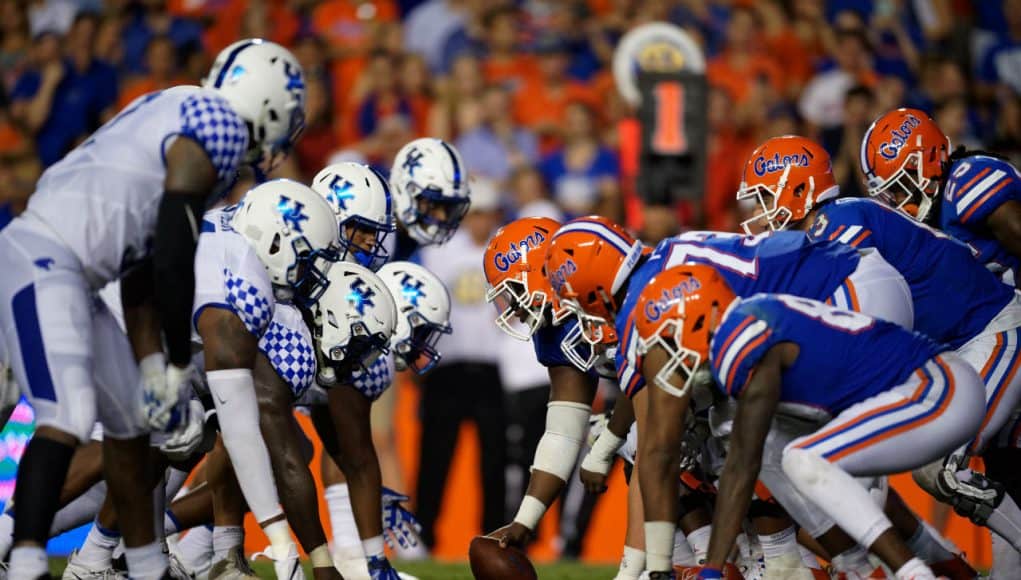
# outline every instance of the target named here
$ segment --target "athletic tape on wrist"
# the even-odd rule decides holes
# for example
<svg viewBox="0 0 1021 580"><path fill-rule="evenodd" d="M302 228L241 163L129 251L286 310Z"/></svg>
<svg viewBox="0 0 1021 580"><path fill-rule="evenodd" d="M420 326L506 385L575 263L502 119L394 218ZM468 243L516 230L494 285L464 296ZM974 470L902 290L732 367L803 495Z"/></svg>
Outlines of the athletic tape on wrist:
<svg viewBox="0 0 1021 580"><path fill-rule="evenodd" d="M513 521L523 525L533 532L535 531L539 522L547 510L547 506L538 499L530 495L524 495L518 511Z"/></svg>
<svg viewBox="0 0 1021 580"><path fill-rule="evenodd" d="M625 439L619 437L607 428L598 436L591 449L582 462L581 467L585 470L606 475L612 465L615 454L625 442Z"/></svg>

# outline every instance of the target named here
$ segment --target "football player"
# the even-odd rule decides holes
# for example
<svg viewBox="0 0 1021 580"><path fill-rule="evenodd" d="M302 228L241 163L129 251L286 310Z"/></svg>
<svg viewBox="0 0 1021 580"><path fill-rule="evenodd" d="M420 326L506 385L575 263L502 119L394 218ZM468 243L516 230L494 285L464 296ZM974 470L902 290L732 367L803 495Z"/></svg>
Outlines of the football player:
<svg viewBox="0 0 1021 580"><path fill-rule="evenodd" d="M334 257L338 231L329 205L311 189L290 180L274 180L255 187L237 205L208 212L201 221L202 230L196 260L196 292L193 317L195 331L202 344L205 376L217 412L222 442L249 508L270 540L278 577L288 578L301 573L296 551L278 500L269 453L260 430L260 419L253 374L261 340L273 340L275 308L277 301L307 305L315 302L330 285L326 273ZM238 501L227 485L215 500L227 505Z"/></svg>
<svg viewBox="0 0 1021 580"><path fill-rule="evenodd" d="M755 200L762 210L744 223L746 230L759 223L773 230L794 229L807 231L813 238L840 241L858 248L876 248L904 277L910 288L914 307L914 329L939 342L950 345L983 376L988 409L981 428L972 442L946 460L915 474L920 485L942 501L954 504L960 513L981 525L987 525L1018 547L1021 543L1021 511L1002 487L967 469L968 456L982 453L1006 423L1021 398L1021 379L1014 371L1021 354L1017 345L1021 320L1021 297L1010 287L1003 284L978 261L966 245L879 202L866 199L838 199L839 189L832 175L829 156L819 145L803 137L786 136L770 139L753 152L746 166L738 198ZM888 189L876 197L888 203L893 202ZM914 534L911 530L901 530L908 538Z"/></svg>
<svg viewBox="0 0 1021 580"><path fill-rule="evenodd" d="M718 578L741 526L763 461L764 446L775 415L779 412L825 417L820 428L787 444L777 461L798 491L863 546L867 546L901 579L936 578L928 567L910 552L870 494L854 477L896 473L924 465L969 440L983 419L984 403L977 372L947 347L888 322L809 299L783 294L764 294L738 299L723 275L709 266L688 265L662 271L650 280L639 296L636 331L644 368L662 392L685 396L700 372L709 371L717 389L738 401L730 446L721 478L708 560L699 577ZM647 520L647 535L651 538L673 533L671 522ZM663 572L670 569L660 566L650 569ZM652 576L669 577L669 572Z"/></svg>
<svg viewBox="0 0 1021 580"><path fill-rule="evenodd" d="M549 243L560 224L550 218L528 217L507 224L494 234L484 255L484 269L489 287L486 297L498 310L496 325L516 340L532 340L537 362L548 368L551 390L546 419L546 429L537 448L526 493L512 522L489 534L504 545L525 546L534 535L541 518L563 490L576 465L586 434L600 374L616 379L615 373L598 365L592 348L576 341L571 349L564 348L567 338L581 332L573 318L561 325L556 318L553 293L543 269L543 262ZM602 492L615 453L623 442L634 416L626 399L618 402L610 426L598 438L595 453L588 455L582 466L581 476L591 490ZM640 519L636 519L628 528L619 578L636 578L644 568L644 555L640 538ZM637 501L639 488L635 479L629 490L629 506ZM616 340L612 329L607 327L604 337L607 345ZM641 508L630 506L629 513L637 518Z"/></svg>
<svg viewBox="0 0 1021 580"><path fill-rule="evenodd" d="M1018 283L1018 268L1021 263L1021 173L1003 158L980 151L966 151L961 147L951 153L951 142L927 114L916 109L896 109L877 118L868 130L861 145L860 163L869 195L878 197L917 220L937 226L968 245L976 252L978 259L1012 286Z"/></svg>
<svg viewBox="0 0 1021 580"><path fill-rule="evenodd" d="M287 152L303 126L304 83L300 66L290 53L276 44L250 39L231 46L218 57L203 87L180 87L141 96L42 175L27 211L4 230L0 260L6 273L0 285L3 355L34 406L39 427L20 465L15 500L19 506L10 576L31 579L48 573L44 545L74 446L87 439L98 414L104 425L108 482L123 524L130 574L137 578L161 578L167 560L154 540L150 488L139 482L147 482L148 427L163 429L174 422L190 361L190 317L194 284L192 264L198 237L198 221L208 202L229 187L244 162L270 170ZM94 324L105 315L92 309L94 291L120 278L130 344L91 341ZM93 376L92 368L130 364L131 350L142 364L144 398L137 396L136 385L104 385ZM149 420L146 426L134 419L142 415ZM144 401L144 409L134 409L134 401Z"/></svg>

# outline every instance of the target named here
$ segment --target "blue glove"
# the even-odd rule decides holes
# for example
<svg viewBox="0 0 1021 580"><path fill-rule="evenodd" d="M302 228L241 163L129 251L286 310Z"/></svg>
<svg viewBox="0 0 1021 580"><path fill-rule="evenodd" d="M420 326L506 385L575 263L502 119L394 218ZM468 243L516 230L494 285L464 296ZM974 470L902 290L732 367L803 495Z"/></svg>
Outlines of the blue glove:
<svg viewBox="0 0 1021 580"><path fill-rule="evenodd" d="M372 580L400 580L398 573L391 565L385 556L380 555L378 556L371 556L367 558L368 569Z"/></svg>
<svg viewBox="0 0 1021 580"><path fill-rule="evenodd" d="M403 548L407 548L418 545L417 533L421 531L421 526L412 512L401 505L402 502L408 501L409 497L383 486L382 491L382 524L386 542L392 549L396 549L396 543Z"/></svg>

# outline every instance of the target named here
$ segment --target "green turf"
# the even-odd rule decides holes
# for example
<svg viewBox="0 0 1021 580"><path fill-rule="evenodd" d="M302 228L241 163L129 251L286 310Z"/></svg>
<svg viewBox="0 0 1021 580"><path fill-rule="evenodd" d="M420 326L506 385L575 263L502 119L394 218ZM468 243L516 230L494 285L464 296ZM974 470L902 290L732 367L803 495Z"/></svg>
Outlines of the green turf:
<svg viewBox="0 0 1021 580"><path fill-rule="evenodd" d="M610 580L616 574L616 566L595 566L576 563L537 565L538 577L543 580ZM399 570L416 576L421 580L474 580L467 563L452 564L427 561L425 562L399 562L395 565ZM255 562L253 567L260 577L270 579L274 578L272 566L269 562ZM51 562L51 568L54 578L59 578L66 560L53 558ZM306 563L306 578L312 579L311 573Z"/></svg>

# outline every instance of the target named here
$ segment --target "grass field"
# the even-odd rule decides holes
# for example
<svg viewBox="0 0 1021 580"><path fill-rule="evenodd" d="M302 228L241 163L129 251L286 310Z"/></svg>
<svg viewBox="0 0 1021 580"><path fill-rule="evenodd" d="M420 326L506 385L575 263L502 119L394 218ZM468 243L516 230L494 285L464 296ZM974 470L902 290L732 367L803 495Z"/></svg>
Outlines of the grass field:
<svg viewBox="0 0 1021 580"><path fill-rule="evenodd" d="M560 564L538 565L537 569L540 580L610 580L616 574L616 566L596 566L577 563L564 563ZM421 580L474 580L467 563L457 564L429 562L402 562L395 565L400 571L415 575ZM266 562L256 562L252 566L261 578L274 579L272 565ZM54 578L59 578L65 566L65 559L51 559L51 571ZM306 576L311 579L311 572L306 565Z"/></svg>

